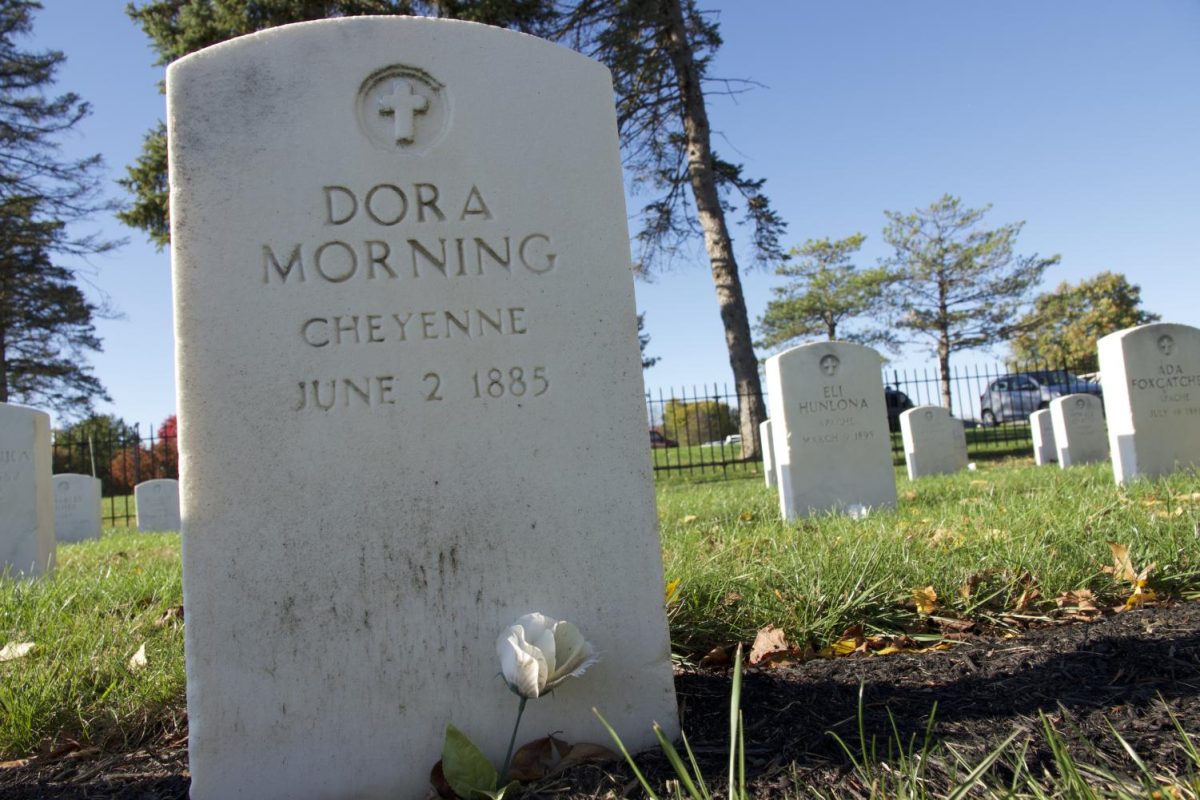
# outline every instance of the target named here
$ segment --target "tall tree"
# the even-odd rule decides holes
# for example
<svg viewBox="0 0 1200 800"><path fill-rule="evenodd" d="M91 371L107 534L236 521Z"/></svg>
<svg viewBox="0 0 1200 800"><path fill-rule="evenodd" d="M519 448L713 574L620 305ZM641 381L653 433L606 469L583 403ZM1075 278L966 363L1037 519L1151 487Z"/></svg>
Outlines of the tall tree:
<svg viewBox="0 0 1200 800"><path fill-rule="evenodd" d="M645 313L637 314L637 327L639 347L641 355L642 368L647 369L655 365L661 358L652 356L647 356L645 352L650 340L650 335L644 332L644 327Z"/></svg>
<svg viewBox="0 0 1200 800"><path fill-rule="evenodd" d="M981 223L989 208L969 209L956 197L945 195L927 208L908 214L885 210L889 222L882 235L895 251L887 263L898 272L896 290L888 295L899 309L898 327L909 332L914 340L930 343L938 360L944 408L951 409L950 357L954 352L987 346L1008 338L1029 301L1029 295L1048 267L1058 262L1060 257L1019 256L1013 252L1023 221L988 230Z"/></svg>
<svg viewBox="0 0 1200 800"><path fill-rule="evenodd" d="M139 5L131 2L125 10L149 37L162 65L204 48L239 36L286 24L335 17L370 15L427 15L468 20L535 33L546 33L556 16L553 0L148 0ZM118 217L129 226L142 230L160 248L169 243L169 210L166 126L161 122L145 134L142 152L119 183L131 194L131 203Z"/></svg>
<svg viewBox="0 0 1200 800"><path fill-rule="evenodd" d="M894 337L886 326L879 324L879 316L887 309L883 294L891 279L891 272L882 267L862 271L852 263L852 255L859 251L866 238L860 232L841 240L819 239L806 241L804 245L789 251L790 260L776 268L776 274L794 279L783 286L773 288L775 299L768 302L764 316L757 322L762 347L775 348L817 336L869 344L890 345ZM848 323L871 316L874 323L848 328Z"/></svg>
<svg viewBox="0 0 1200 800"><path fill-rule="evenodd" d="M67 416L86 413L96 399L108 399L103 388L84 362L85 353L102 349L91 320L100 309L79 289L77 272L56 262L60 258L108 251L117 244L92 235L77 235L70 226L112 206L100 198L98 182L102 165L99 155L73 160L60 156L58 139L89 114L89 106L73 93L48 95L65 56L59 51L34 52L18 48L16 40L31 33L33 13L42 7L36 0L0 0L0 402L16 401L50 407Z"/></svg>
<svg viewBox="0 0 1200 800"><path fill-rule="evenodd" d="M1096 343L1099 338L1122 329L1160 320L1160 315L1143 310L1139 286L1129 283L1125 275L1106 271L1081 281L1075 286L1063 281L1053 291L1040 294L1034 301L1033 309L1017 323L1017 330L1010 342L1013 360L1017 362L1036 362L1058 367L1068 367L1081 372L1093 372L1099 369Z"/></svg>
<svg viewBox="0 0 1200 800"><path fill-rule="evenodd" d="M734 210L733 197L740 196L742 216L752 224L751 244L757 260L772 262L783 258L778 239L785 226L762 192L764 181L743 177L741 166L724 161L713 150L706 96L709 65L721 42L717 24L698 10L695 0L578 0L567 7L559 35L563 41L606 64L612 72L617 100L618 123L625 161L636 190L652 190L655 198L643 208L641 229L636 236L641 267L649 271L659 259L672 257L686 241L702 234L714 283L731 366L739 397L739 419L745 459L759 458L759 424L766 416L747 310L727 215Z"/></svg>

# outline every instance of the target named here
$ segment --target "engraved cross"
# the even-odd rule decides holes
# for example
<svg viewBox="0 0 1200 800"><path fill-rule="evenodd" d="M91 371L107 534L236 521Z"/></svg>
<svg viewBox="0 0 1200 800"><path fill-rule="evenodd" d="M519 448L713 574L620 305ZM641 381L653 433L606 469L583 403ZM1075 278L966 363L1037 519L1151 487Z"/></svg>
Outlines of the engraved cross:
<svg viewBox="0 0 1200 800"><path fill-rule="evenodd" d="M394 134L398 144L409 144L413 142L415 134L414 130L415 116L426 111L429 106L429 99L414 92L411 85L405 81L396 81L392 86L391 94L381 98L379 112L381 116L393 116Z"/></svg>

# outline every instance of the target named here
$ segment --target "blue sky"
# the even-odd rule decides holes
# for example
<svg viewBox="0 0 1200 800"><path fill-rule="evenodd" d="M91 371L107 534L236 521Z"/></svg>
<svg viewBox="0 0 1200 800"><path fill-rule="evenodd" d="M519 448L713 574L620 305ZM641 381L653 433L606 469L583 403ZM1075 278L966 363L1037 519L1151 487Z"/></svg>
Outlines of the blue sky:
<svg viewBox="0 0 1200 800"><path fill-rule="evenodd" d="M766 192L790 227L783 241L790 247L813 237L843 237L860 230L868 237L857 263L866 267L889 254L880 236L885 209L909 212L951 192L973 207L993 204L988 223L1026 222L1017 252L1063 256L1046 276L1045 289L1106 270L1122 272L1142 287L1145 307L1169 321L1200 326L1200 3L1193 0L1020 0L966 3L949 0L742 1L701 5L717 10L725 43L710 72L715 77L749 79L761 84L735 97L712 96L709 111L719 154L767 181ZM123 194L113 183L138 154L143 134L163 116L162 75L144 36L122 12L126 0L46 0L29 45L62 50L68 57L57 88L78 92L95 111L63 145L66 153L103 153L114 198ZM156 424L175 409L169 256L111 219L97 219L93 227L129 243L114 254L93 258L93 281L125 315L97 325L106 350L90 360L114 400L100 409L146 425ZM636 290L651 339L648 352L663 359L645 374L648 390L732 381L708 265L698 242L693 253ZM749 254L741 250L749 315L757 320L780 279L768 270L750 269ZM924 367L930 359L922 348L910 348L895 365ZM956 364L990 359L1000 351L959 355ZM630 197L631 211L647 199Z"/></svg>

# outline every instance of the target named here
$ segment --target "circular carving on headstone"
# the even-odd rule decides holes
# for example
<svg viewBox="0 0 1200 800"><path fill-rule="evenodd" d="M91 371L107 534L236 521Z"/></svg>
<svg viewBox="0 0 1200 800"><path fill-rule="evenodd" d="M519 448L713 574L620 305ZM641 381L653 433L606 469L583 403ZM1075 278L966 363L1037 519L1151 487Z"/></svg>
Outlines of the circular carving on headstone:
<svg viewBox="0 0 1200 800"><path fill-rule="evenodd" d="M1086 406L1086 399L1081 397L1075 399L1074 403L1077 409L1082 409Z"/></svg>
<svg viewBox="0 0 1200 800"><path fill-rule="evenodd" d="M1167 334L1164 334L1157 339L1156 344L1161 353L1165 356L1169 356L1172 354L1174 347L1174 338Z"/></svg>
<svg viewBox="0 0 1200 800"><path fill-rule="evenodd" d="M925 410L924 415L927 420L931 420L933 416L933 414L932 410Z"/></svg>
<svg viewBox="0 0 1200 800"><path fill-rule="evenodd" d="M838 369L840 362L839 358L835 355L831 354L827 354L819 360L819 367L823 374L830 377L834 376Z"/></svg>
<svg viewBox="0 0 1200 800"><path fill-rule="evenodd" d="M67 481L59 481L57 484L58 491L64 493L68 492L71 484Z"/></svg>
<svg viewBox="0 0 1200 800"><path fill-rule="evenodd" d="M445 86L420 68L396 64L379 69L367 77L359 88L356 106L359 127L367 138L379 148L408 155L422 155L436 145L449 127L451 109Z"/></svg>

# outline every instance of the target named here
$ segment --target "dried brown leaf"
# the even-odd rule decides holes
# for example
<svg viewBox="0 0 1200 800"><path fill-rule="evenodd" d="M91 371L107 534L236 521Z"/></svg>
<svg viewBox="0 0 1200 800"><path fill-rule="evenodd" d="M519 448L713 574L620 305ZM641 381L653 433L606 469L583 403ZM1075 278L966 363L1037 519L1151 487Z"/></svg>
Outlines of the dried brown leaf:
<svg viewBox="0 0 1200 800"><path fill-rule="evenodd" d="M35 642L10 642L0 649L0 663L9 661L24 657L35 647Z"/></svg>
<svg viewBox="0 0 1200 800"><path fill-rule="evenodd" d="M789 647L782 629L769 625L758 631L749 655L749 665L757 665L771 655L776 653L789 651Z"/></svg>

